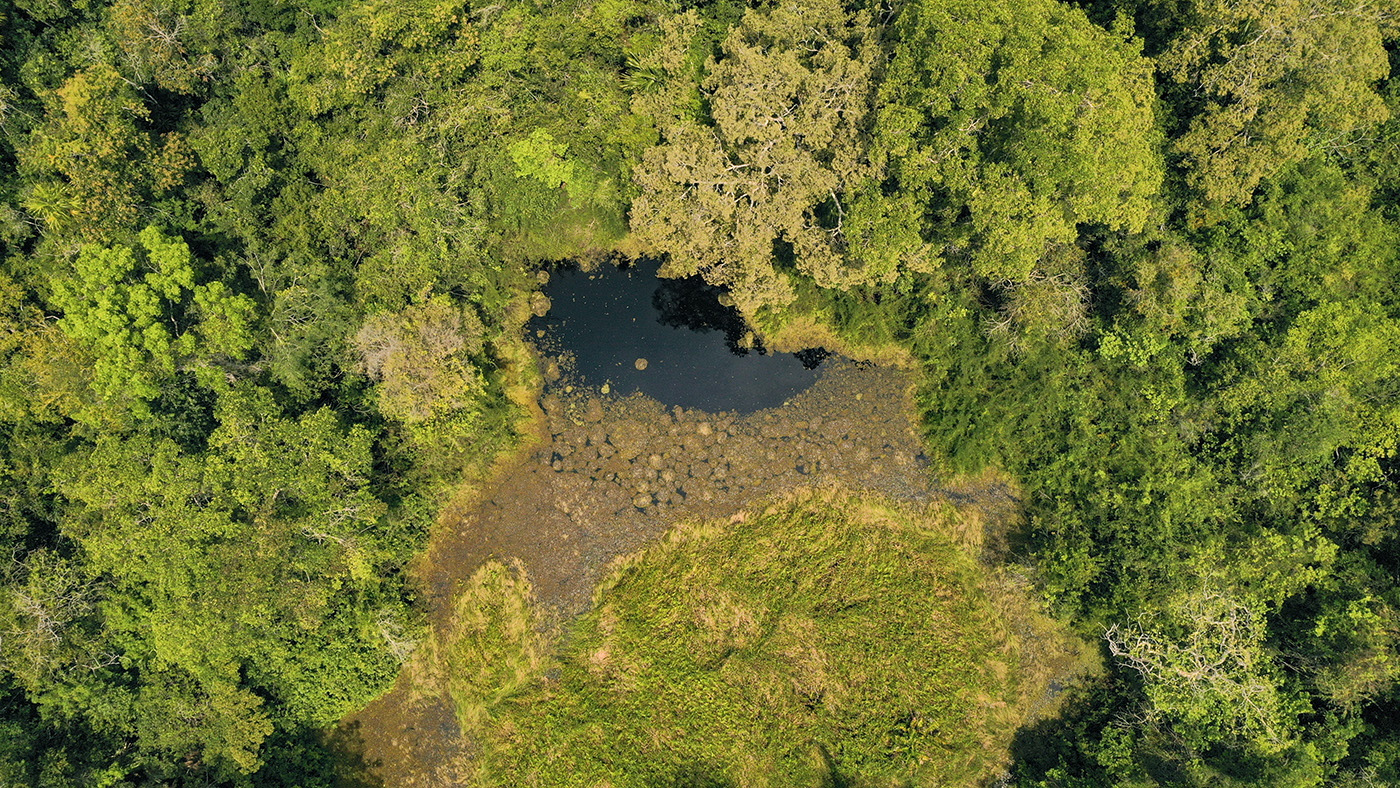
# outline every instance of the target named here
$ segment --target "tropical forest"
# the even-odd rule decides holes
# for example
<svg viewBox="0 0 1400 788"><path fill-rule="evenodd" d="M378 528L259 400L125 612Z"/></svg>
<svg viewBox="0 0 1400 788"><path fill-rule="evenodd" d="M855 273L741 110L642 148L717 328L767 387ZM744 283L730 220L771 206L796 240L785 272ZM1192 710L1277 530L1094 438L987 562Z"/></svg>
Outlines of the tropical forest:
<svg viewBox="0 0 1400 788"><path fill-rule="evenodd" d="M0 0L0 787L478 788L1400 787L1400 75L1398 0Z"/></svg>

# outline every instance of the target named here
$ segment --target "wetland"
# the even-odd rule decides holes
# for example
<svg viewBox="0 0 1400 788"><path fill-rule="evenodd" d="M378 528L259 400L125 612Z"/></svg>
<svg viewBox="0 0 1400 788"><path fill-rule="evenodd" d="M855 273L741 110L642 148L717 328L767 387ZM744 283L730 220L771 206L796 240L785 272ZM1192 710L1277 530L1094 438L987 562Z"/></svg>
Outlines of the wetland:
<svg viewBox="0 0 1400 788"><path fill-rule="evenodd" d="M768 354L745 332L742 321L702 284L659 280L644 267L590 272L574 269L551 272L548 310L527 325L541 371L533 440L484 485L472 507L443 522L420 569L435 633L453 630L453 599L464 581L489 560L517 561L533 587L534 601L552 626L559 627L587 610L595 588L616 561L655 543L677 523L721 519L794 490L849 491L917 508L941 501L976 501L998 519L1014 518L1016 502L1010 489L994 480L953 488L937 485L916 431L912 376L904 369L852 361L820 350L799 354ZM470 771L474 742L461 735L435 670L407 671L394 690L355 717L371 772L386 785L448 785L464 782ZM676 318L684 303L692 319Z"/></svg>

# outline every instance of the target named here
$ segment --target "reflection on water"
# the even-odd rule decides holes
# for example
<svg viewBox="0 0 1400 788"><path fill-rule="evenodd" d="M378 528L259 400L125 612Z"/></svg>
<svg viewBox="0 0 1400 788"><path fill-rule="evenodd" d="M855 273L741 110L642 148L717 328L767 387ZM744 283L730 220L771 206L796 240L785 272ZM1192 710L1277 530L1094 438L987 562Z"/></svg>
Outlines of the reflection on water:
<svg viewBox="0 0 1400 788"><path fill-rule="evenodd" d="M749 329L736 309L724 306L720 301L724 289L707 284L701 277L690 277L682 279L659 279L652 297L652 304L658 314L658 320L664 325L699 332L717 331L723 334L726 346L732 354L744 356L752 351L764 353L760 342L752 342L752 348L744 346L743 340Z"/></svg>
<svg viewBox="0 0 1400 788"><path fill-rule="evenodd" d="M553 303L547 316L530 321L530 333L545 332L540 344L547 352L571 354L579 381L598 388L607 383L613 393L624 396L638 390L664 403L715 412L728 410L746 412L780 405L788 398L811 385L819 375L818 367L829 354L818 348L794 354L770 353L752 337L737 311L720 303L721 290L696 277L681 280L656 278L657 262L643 260L621 269L607 264L589 274L571 265L554 270L545 291Z"/></svg>

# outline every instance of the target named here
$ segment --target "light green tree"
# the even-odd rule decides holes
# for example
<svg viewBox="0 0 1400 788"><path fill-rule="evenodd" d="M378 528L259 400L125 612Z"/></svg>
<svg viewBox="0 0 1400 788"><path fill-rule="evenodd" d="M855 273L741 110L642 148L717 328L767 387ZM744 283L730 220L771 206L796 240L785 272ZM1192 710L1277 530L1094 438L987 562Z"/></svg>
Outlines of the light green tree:
<svg viewBox="0 0 1400 788"><path fill-rule="evenodd" d="M1250 607L1218 591L1204 590L1187 595L1176 603L1166 626L1142 624L1111 627L1105 635L1111 654L1141 674L1152 713L1174 722L1194 746L1200 747L1241 738L1267 753L1277 753L1289 747L1299 734L1295 718L1305 708L1283 690L1279 666L1263 645L1267 630L1262 610Z"/></svg>
<svg viewBox="0 0 1400 788"><path fill-rule="evenodd" d="M53 303L64 312L59 327L92 354L95 390L108 399L128 397L141 402L159 395L159 383L188 361L223 356L242 360L252 348L256 306L248 296L233 293L222 281L196 285L190 249L183 240L169 237L153 226L140 232L140 252L126 246L84 246L77 256L71 274L53 279Z"/></svg>
<svg viewBox="0 0 1400 788"><path fill-rule="evenodd" d="M1270 642L1269 619L1287 600L1324 581L1336 557L1338 548L1314 528L1302 527L1292 533L1264 532L1232 543L1218 535L1177 559L1173 587L1159 604L1153 604L1132 622L1109 627L1105 635L1110 654L1141 675L1148 702L1146 717L1168 723L1196 749L1226 742L1246 750L1273 756L1290 748L1304 732L1298 718L1309 709L1308 700L1289 679L1276 645Z"/></svg>
<svg viewBox="0 0 1400 788"><path fill-rule="evenodd" d="M905 7L895 25L897 43L880 89L881 109L875 132L877 160L887 160L899 200L908 201L902 215L935 241L935 252L955 261L969 258L975 274L994 282L1028 282L1041 258L1055 246L1076 240L1080 224L1096 224L1115 230L1137 230L1147 221L1163 174L1154 130L1152 66L1125 31L1099 29L1077 8L1051 0L1007 0L995 3L918 0Z"/></svg>

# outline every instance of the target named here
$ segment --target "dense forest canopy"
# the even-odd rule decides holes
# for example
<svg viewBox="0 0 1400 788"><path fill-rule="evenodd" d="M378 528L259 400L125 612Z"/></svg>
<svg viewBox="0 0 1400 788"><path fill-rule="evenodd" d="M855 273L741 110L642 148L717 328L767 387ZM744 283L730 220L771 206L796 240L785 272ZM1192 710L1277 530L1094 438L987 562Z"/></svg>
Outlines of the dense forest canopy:
<svg viewBox="0 0 1400 788"><path fill-rule="evenodd" d="M1400 123L1394 69L1400 8L1388 0L1083 0L773 0L505 0L0 0L0 768L0 785L320 785L335 778L321 731L387 689L426 626L409 566L452 487L523 437L510 391L532 374L520 331L539 269L554 260L646 255L663 259L662 276L698 275L722 287L760 333L816 319L852 345L899 344L917 359L923 435L943 472L1004 468L1023 489L1026 523L1011 559L1030 566L1051 609L1104 648L1107 672L1070 690L1061 715L1020 734L1009 779L1017 785L1375 785L1400 783L1400 298Z"/></svg>

